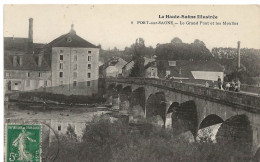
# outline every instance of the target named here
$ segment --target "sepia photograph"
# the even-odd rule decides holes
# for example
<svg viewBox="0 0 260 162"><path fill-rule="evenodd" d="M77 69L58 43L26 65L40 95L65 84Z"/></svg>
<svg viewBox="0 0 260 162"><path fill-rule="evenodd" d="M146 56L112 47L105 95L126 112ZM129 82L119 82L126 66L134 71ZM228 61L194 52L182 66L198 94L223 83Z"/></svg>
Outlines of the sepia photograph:
<svg viewBox="0 0 260 162"><path fill-rule="evenodd" d="M3 9L3 82L4 150L4 161L11 162L152 162L260 162L260 5L175 5L91 4L22 4L4 4Z"/></svg>

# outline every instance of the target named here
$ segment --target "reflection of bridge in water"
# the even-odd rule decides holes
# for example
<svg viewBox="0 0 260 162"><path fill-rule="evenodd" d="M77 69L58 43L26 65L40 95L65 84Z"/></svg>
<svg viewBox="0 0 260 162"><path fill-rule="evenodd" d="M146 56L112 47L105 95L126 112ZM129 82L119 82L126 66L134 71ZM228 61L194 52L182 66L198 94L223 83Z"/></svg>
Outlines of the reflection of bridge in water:
<svg viewBox="0 0 260 162"><path fill-rule="evenodd" d="M148 119L159 115L164 126L173 128L176 133L181 133L187 131L191 131L195 138L197 136L198 130L217 124L222 123L216 135L217 141L232 141L241 144L243 148L250 147L251 152L254 153L259 150L260 142L260 97L253 95L243 93L239 93L209 88L202 86L157 79L131 78L107 78L106 81L107 93L114 98L119 98L119 108L126 111L135 118L143 117Z"/></svg>

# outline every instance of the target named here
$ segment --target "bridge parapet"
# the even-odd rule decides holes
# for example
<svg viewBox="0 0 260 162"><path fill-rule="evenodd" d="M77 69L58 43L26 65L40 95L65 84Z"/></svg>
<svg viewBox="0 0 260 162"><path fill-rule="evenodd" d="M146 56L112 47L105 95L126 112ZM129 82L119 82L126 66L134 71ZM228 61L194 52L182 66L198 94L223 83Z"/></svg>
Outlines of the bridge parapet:
<svg viewBox="0 0 260 162"><path fill-rule="evenodd" d="M106 78L106 82L122 83L145 85L158 87L163 89L175 91L184 94L193 96L202 97L211 100L217 100L218 102L222 102L226 104L237 106L241 106L240 107L249 111L260 113L260 97L258 96L248 94L229 91L227 91L205 87L201 85L197 85L186 83L182 83L169 80L156 79L152 78Z"/></svg>

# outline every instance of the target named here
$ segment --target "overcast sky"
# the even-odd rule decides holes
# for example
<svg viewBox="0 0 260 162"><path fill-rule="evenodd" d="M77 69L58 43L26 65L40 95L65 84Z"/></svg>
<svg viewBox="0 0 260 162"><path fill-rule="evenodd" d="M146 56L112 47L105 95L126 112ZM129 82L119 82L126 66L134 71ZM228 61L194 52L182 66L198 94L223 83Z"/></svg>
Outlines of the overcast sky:
<svg viewBox="0 0 260 162"><path fill-rule="evenodd" d="M172 38L179 37L183 42L190 43L195 39L199 39L203 41L210 50L213 47L237 47L237 41L241 41L241 47L254 48L260 49L260 7L255 5L247 6L195 6L157 5L92 5L6 5L4 9L4 36L28 37L28 20L31 16L34 20L34 42L39 43L48 43L60 35L68 33L73 22L74 28L79 36L96 45L101 44L104 49L116 47L122 49L134 43L136 38L140 37L144 38L146 46L151 46L155 47L157 43L165 43L170 42ZM158 15L214 15L218 16L218 20L209 20L205 19L201 21L220 22L227 21L239 22L237 26L210 26L188 25L182 26L178 24L175 25L137 25L135 21L166 21L174 21L174 23L179 23L179 21L200 21L197 19L159 19ZM135 24L130 24L132 20Z"/></svg>

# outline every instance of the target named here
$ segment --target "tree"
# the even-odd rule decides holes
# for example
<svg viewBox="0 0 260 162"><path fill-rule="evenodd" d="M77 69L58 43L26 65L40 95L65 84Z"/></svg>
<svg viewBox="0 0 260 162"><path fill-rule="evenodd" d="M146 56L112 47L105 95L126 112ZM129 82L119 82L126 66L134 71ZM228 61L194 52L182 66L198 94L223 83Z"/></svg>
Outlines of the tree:
<svg viewBox="0 0 260 162"><path fill-rule="evenodd" d="M182 42L182 40L180 38L176 37L172 39L171 42L173 44L183 43Z"/></svg>
<svg viewBox="0 0 260 162"><path fill-rule="evenodd" d="M205 43L204 42L199 40L200 39L195 39L194 42L194 44L201 45L201 46L205 46Z"/></svg>
<svg viewBox="0 0 260 162"><path fill-rule="evenodd" d="M130 77L143 77L144 75L144 58L143 58L145 50L145 44L143 38L140 38L136 39L136 40L135 44L132 45L134 54L132 58L133 62L134 60L134 65L132 69L131 70Z"/></svg>

